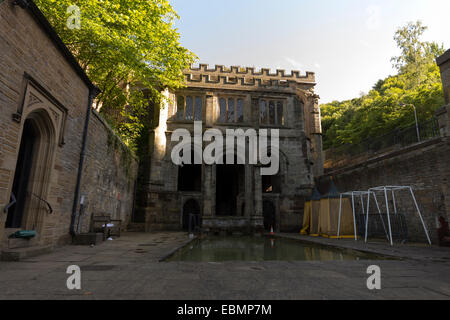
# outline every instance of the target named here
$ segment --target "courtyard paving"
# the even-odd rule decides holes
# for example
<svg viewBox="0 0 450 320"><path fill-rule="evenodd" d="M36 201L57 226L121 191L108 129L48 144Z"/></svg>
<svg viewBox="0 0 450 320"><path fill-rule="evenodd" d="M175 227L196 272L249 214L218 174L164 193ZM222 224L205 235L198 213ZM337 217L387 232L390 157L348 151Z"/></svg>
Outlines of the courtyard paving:
<svg viewBox="0 0 450 320"><path fill-rule="evenodd" d="M362 299L450 299L450 250L422 245L398 245L393 248L382 242L366 244L352 240L311 239L295 235L279 235L344 247L395 256L402 259L369 261L300 261L234 262L212 263L177 262L159 262L165 257L190 241L185 233L128 233L119 238L94 247L84 246L67 246L58 248L50 254L15 262L0 262L0 299L71 299L84 300L107 299L166 299L175 300L208 299L241 300L270 299L341 299L345 300ZM77 265L81 267L82 290L68 290L66 286L66 268L71 265ZM371 265L377 265L381 267L382 290L370 291L367 287L367 268Z"/></svg>

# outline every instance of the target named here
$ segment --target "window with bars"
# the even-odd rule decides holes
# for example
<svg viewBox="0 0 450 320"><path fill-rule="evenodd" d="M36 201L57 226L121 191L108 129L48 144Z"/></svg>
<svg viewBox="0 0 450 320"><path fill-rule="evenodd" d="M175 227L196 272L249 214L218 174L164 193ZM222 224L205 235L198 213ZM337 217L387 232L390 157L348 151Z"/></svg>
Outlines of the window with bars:
<svg viewBox="0 0 450 320"><path fill-rule="evenodd" d="M244 123L244 98L228 97L219 97L219 114L218 123Z"/></svg>
<svg viewBox="0 0 450 320"><path fill-rule="evenodd" d="M177 95L177 100L176 121L202 121L203 100L201 96L181 95Z"/></svg>
<svg viewBox="0 0 450 320"><path fill-rule="evenodd" d="M260 118L260 124L271 125L275 125L282 126L285 124L284 111L284 102L281 100L261 99L259 104Z"/></svg>

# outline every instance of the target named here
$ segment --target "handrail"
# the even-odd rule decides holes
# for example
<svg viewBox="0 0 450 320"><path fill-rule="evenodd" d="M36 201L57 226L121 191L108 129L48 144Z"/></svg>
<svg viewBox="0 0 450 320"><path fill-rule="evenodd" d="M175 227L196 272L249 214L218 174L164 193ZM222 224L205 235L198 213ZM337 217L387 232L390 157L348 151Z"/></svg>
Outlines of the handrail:
<svg viewBox="0 0 450 320"><path fill-rule="evenodd" d="M51 207L50 203L43 199L37 195L31 192L28 192L28 194L33 196L42 202L44 202L47 206L50 212L51 215L54 212L52 207Z"/></svg>
<svg viewBox="0 0 450 320"><path fill-rule="evenodd" d="M6 206L5 207L3 210L4 213L7 213L10 208L15 204L16 204L17 200L15 197L13 193L11 193L11 195L12 201Z"/></svg>
<svg viewBox="0 0 450 320"><path fill-rule="evenodd" d="M394 130L381 136L368 138L356 144L346 144L324 150L326 160L339 161L366 153L375 154L394 146L398 146L405 147L419 142L423 142L440 136L439 124L436 118L432 118L419 124L421 141L419 141L416 132L416 125L400 129Z"/></svg>

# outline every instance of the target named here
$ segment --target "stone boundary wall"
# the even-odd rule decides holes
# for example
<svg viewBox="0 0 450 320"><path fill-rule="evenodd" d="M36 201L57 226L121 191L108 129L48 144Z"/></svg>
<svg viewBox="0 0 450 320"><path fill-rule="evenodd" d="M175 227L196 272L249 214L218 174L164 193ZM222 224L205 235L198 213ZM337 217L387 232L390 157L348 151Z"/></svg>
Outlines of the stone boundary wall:
<svg viewBox="0 0 450 320"><path fill-rule="evenodd" d="M94 93L97 89L91 82L37 7L31 0L26 7L12 0L0 2L0 90L0 251L11 248L8 236L18 229L37 231L37 238L25 246L38 248L42 246L49 248L71 243L70 229L75 196L89 95ZM79 231L88 231L91 212L107 213L124 221L122 225L126 227L132 213L137 162L135 158L101 117L93 111L91 115L85 165L81 182L81 195L85 196ZM26 166L30 173L26 187L17 188L18 199L24 206L16 216L11 216L17 220L7 225L8 214L3 210L11 201L16 173L23 173ZM25 126L34 133L25 135L27 142L34 145L32 156L25 157L28 162L21 168L17 166ZM75 228L78 222L75 218Z"/></svg>
<svg viewBox="0 0 450 320"><path fill-rule="evenodd" d="M50 246L70 243L69 231L76 184L84 123L89 93L89 85L82 78L56 41L42 25L31 11L33 6L24 9L9 0L0 3L0 187L0 251L9 246L7 236L11 231L6 228L7 215L3 211L6 205L10 203L19 151L25 121L32 116L34 125L40 125L43 148L37 150L39 158L33 159L32 169L36 176L27 189L45 200L52 206L53 213L35 197L27 202L29 207L25 209L21 224L22 229L35 230L38 234L36 245ZM52 144L45 143L52 140Z"/></svg>
<svg viewBox="0 0 450 320"><path fill-rule="evenodd" d="M81 194L85 198L84 204L78 212L81 216L78 231L82 233L89 232L92 214L108 214L114 219L122 220L122 231L126 229L131 220L134 205L135 185L138 168L138 161L136 157L120 139L114 132L104 119L96 111L92 110L89 126L88 142L87 149L87 157L83 172ZM76 221L78 225L78 218Z"/></svg>
<svg viewBox="0 0 450 320"><path fill-rule="evenodd" d="M393 185L400 186L412 186L420 208L433 242L436 242L437 218L443 216L448 219L450 206L450 164L449 160L450 150L450 137L442 137L434 140L375 158L367 160L355 165L329 172L320 178L320 185L325 185L332 177L340 192L361 190L365 191L373 187ZM426 238L419 217L416 212L412 198L408 192L399 191L396 195L399 211L406 215L409 240L414 241L425 242ZM382 211L386 213L384 197L380 192L378 199ZM393 211L393 206L391 201L389 210Z"/></svg>

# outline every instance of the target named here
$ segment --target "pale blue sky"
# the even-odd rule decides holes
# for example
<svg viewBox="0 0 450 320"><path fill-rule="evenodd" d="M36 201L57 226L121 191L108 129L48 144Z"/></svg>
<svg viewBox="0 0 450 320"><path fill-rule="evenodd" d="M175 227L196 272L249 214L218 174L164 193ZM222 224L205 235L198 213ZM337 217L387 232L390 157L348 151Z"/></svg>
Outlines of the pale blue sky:
<svg viewBox="0 0 450 320"><path fill-rule="evenodd" d="M450 46L450 0L318 0L314 1L298 0L169 0L182 19L176 24L180 32L182 44L196 54L202 63L214 64L262 67L316 72L317 87L316 91L321 97L321 103L357 97L362 92L368 92L377 80L395 73L389 59L399 53L393 38L396 29L410 21L420 20L429 27L423 39L443 43L447 50Z"/></svg>

